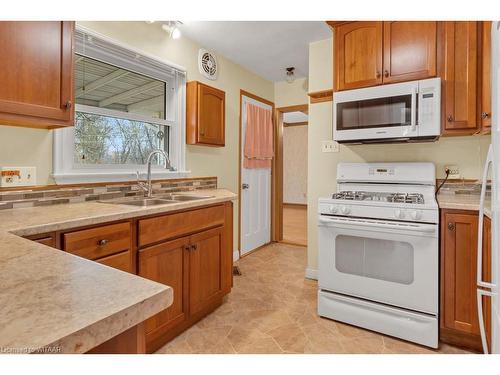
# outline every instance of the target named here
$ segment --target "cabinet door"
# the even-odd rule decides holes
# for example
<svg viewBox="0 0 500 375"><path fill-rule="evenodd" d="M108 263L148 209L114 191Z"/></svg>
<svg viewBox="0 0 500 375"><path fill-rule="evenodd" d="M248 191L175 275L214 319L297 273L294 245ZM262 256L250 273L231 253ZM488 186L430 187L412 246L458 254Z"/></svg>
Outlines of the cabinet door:
<svg viewBox="0 0 500 375"><path fill-rule="evenodd" d="M180 239L145 248L139 251L139 276L164 284L168 285L173 288L174 298L172 305L168 308L150 318L146 322L146 335L153 335L159 331L160 334L171 327L184 321L187 317L188 306L186 297L188 281L188 276L187 272L188 266L188 253L187 248L189 244L189 238L185 237Z"/></svg>
<svg viewBox="0 0 500 375"><path fill-rule="evenodd" d="M445 106L444 115L444 134L472 134L478 131L477 110L477 96L478 92L477 81L477 59L478 37L478 22L445 22L445 56L444 61L445 67L444 78L445 82L444 87Z"/></svg>
<svg viewBox="0 0 500 375"><path fill-rule="evenodd" d="M480 111L481 123L482 132L488 132L491 128L491 118L492 114L491 111L492 107L491 102L491 29L492 21L483 21L481 24L481 54L479 59L481 67L481 77L480 81L481 89L481 107Z"/></svg>
<svg viewBox="0 0 500 375"><path fill-rule="evenodd" d="M476 295L476 267L478 218L475 212L452 211L444 210L441 217L442 232L441 255L442 270L441 279L442 295L441 318L441 327L451 332L456 332L461 342L453 342L479 350L480 345Z"/></svg>
<svg viewBox="0 0 500 375"><path fill-rule="evenodd" d="M383 47L384 51L383 58L384 71L383 83L390 83L428 78L436 76L437 26L437 21L416 22L400 21L388 21L384 22L383 39L384 37Z"/></svg>
<svg viewBox="0 0 500 375"><path fill-rule="evenodd" d="M222 284L222 267L224 238L224 232L222 227L218 227L192 236L189 254L189 307L190 314L195 314L212 303L221 298L223 293Z"/></svg>
<svg viewBox="0 0 500 375"><path fill-rule="evenodd" d="M365 21L349 23L339 26L335 29L335 70L336 90L341 90L371 86L377 85L382 83L382 35L383 23L380 21Z"/></svg>
<svg viewBox="0 0 500 375"><path fill-rule="evenodd" d="M224 145L225 141L225 94L223 91L201 84L198 87L198 142L215 145Z"/></svg>
<svg viewBox="0 0 500 375"><path fill-rule="evenodd" d="M11 22L0 22L0 49L2 57L0 61L0 123L45 128L69 125L73 125L73 38L74 22Z"/></svg>

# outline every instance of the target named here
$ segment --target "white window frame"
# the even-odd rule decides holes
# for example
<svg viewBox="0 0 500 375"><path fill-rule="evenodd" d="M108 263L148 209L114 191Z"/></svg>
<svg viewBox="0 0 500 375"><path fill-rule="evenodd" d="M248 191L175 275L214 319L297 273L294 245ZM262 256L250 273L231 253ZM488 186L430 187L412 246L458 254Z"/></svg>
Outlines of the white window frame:
<svg viewBox="0 0 500 375"><path fill-rule="evenodd" d="M190 173L185 166L185 98L186 76L185 69L176 65L162 60L115 41L86 28L77 25L75 33L75 53L159 80L167 83L166 107L167 111L167 119L146 118L137 114L127 113L125 117L123 112L104 108L82 105L75 105L75 111L127 119L169 126L169 155L172 166L177 170L169 171L159 166L153 166L152 171L153 179L161 179L185 177ZM74 165L74 127L54 130L53 135L53 177L57 184L96 182L130 181L136 179L136 170L144 175L147 169L146 165L114 165L108 164L98 165ZM169 88L175 88L174 92L169 92Z"/></svg>

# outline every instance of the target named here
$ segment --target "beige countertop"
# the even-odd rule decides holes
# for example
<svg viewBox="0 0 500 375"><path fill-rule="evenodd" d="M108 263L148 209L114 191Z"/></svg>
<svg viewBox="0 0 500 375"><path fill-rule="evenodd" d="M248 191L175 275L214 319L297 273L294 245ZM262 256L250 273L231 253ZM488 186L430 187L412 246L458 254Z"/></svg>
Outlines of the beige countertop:
<svg viewBox="0 0 500 375"><path fill-rule="evenodd" d="M210 195L214 198L150 207L139 207L92 202L12 209L0 211L0 352L31 352L44 348L65 353L83 353L168 307L172 303L173 293L170 287L75 256L20 237L82 226L206 205L236 199L236 195L224 189L211 190L196 190L197 194Z"/></svg>
<svg viewBox="0 0 500 375"><path fill-rule="evenodd" d="M440 208L449 209L454 209L469 210L478 211L480 198L478 194L464 194L444 193L440 193L437 197L438 204ZM489 196L487 196L485 201L485 205L484 210L485 215L491 218L491 200Z"/></svg>

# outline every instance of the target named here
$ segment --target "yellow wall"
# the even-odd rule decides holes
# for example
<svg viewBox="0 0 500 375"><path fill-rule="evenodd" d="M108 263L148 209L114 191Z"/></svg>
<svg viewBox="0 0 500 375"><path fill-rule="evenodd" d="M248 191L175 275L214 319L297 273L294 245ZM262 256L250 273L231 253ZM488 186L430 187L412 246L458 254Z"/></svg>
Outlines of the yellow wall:
<svg viewBox="0 0 500 375"><path fill-rule="evenodd" d="M308 160L308 268L313 270L317 269L317 202L319 197L325 197L336 190L336 168L338 162L347 161L353 162L418 161L435 162L438 178L444 177L444 166L449 164L458 165L463 177L476 179L480 177L490 141L491 136L445 137L436 142L430 143L383 145L366 145L348 146L340 145L340 153L322 153L320 149L322 140L332 139L332 102L309 105ZM332 38L310 44L309 57L309 91L312 92L332 88Z"/></svg>
<svg viewBox="0 0 500 375"><path fill-rule="evenodd" d="M187 80L197 80L226 91L226 146L219 148L215 147L187 146L186 159L187 169L191 170L193 176L217 176L220 187L237 192L239 125L239 93L242 89L272 101L274 96L274 84L260 77L218 54L220 72L217 81L210 81L203 78L198 70L197 62L199 45L184 37L172 41L158 23L148 24L144 22L77 22L81 25L137 49L184 67L187 71ZM0 126L0 165L36 165L38 174L38 184L45 184L53 182L49 176L52 171L52 139L50 131L24 129L12 127ZM235 216L235 245L237 244L237 221ZM235 204L235 215L237 214L237 204Z"/></svg>
<svg viewBox="0 0 500 375"><path fill-rule="evenodd" d="M300 78L290 83L283 81L274 83L274 101L276 107L283 107L295 105L299 105L308 104L308 78Z"/></svg>

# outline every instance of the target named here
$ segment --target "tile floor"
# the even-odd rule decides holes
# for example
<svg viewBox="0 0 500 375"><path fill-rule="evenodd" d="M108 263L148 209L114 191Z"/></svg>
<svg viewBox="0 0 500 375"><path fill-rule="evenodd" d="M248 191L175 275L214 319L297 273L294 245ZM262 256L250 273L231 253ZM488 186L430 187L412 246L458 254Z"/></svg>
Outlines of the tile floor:
<svg viewBox="0 0 500 375"><path fill-rule="evenodd" d="M272 244L243 258L238 263L243 275L234 277L234 288L223 305L201 321L160 349L157 353L400 353L467 353L467 352L442 343L439 350L433 350L349 325L318 317L316 313L316 281L304 279L304 271L306 264L306 248L281 244Z"/></svg>

